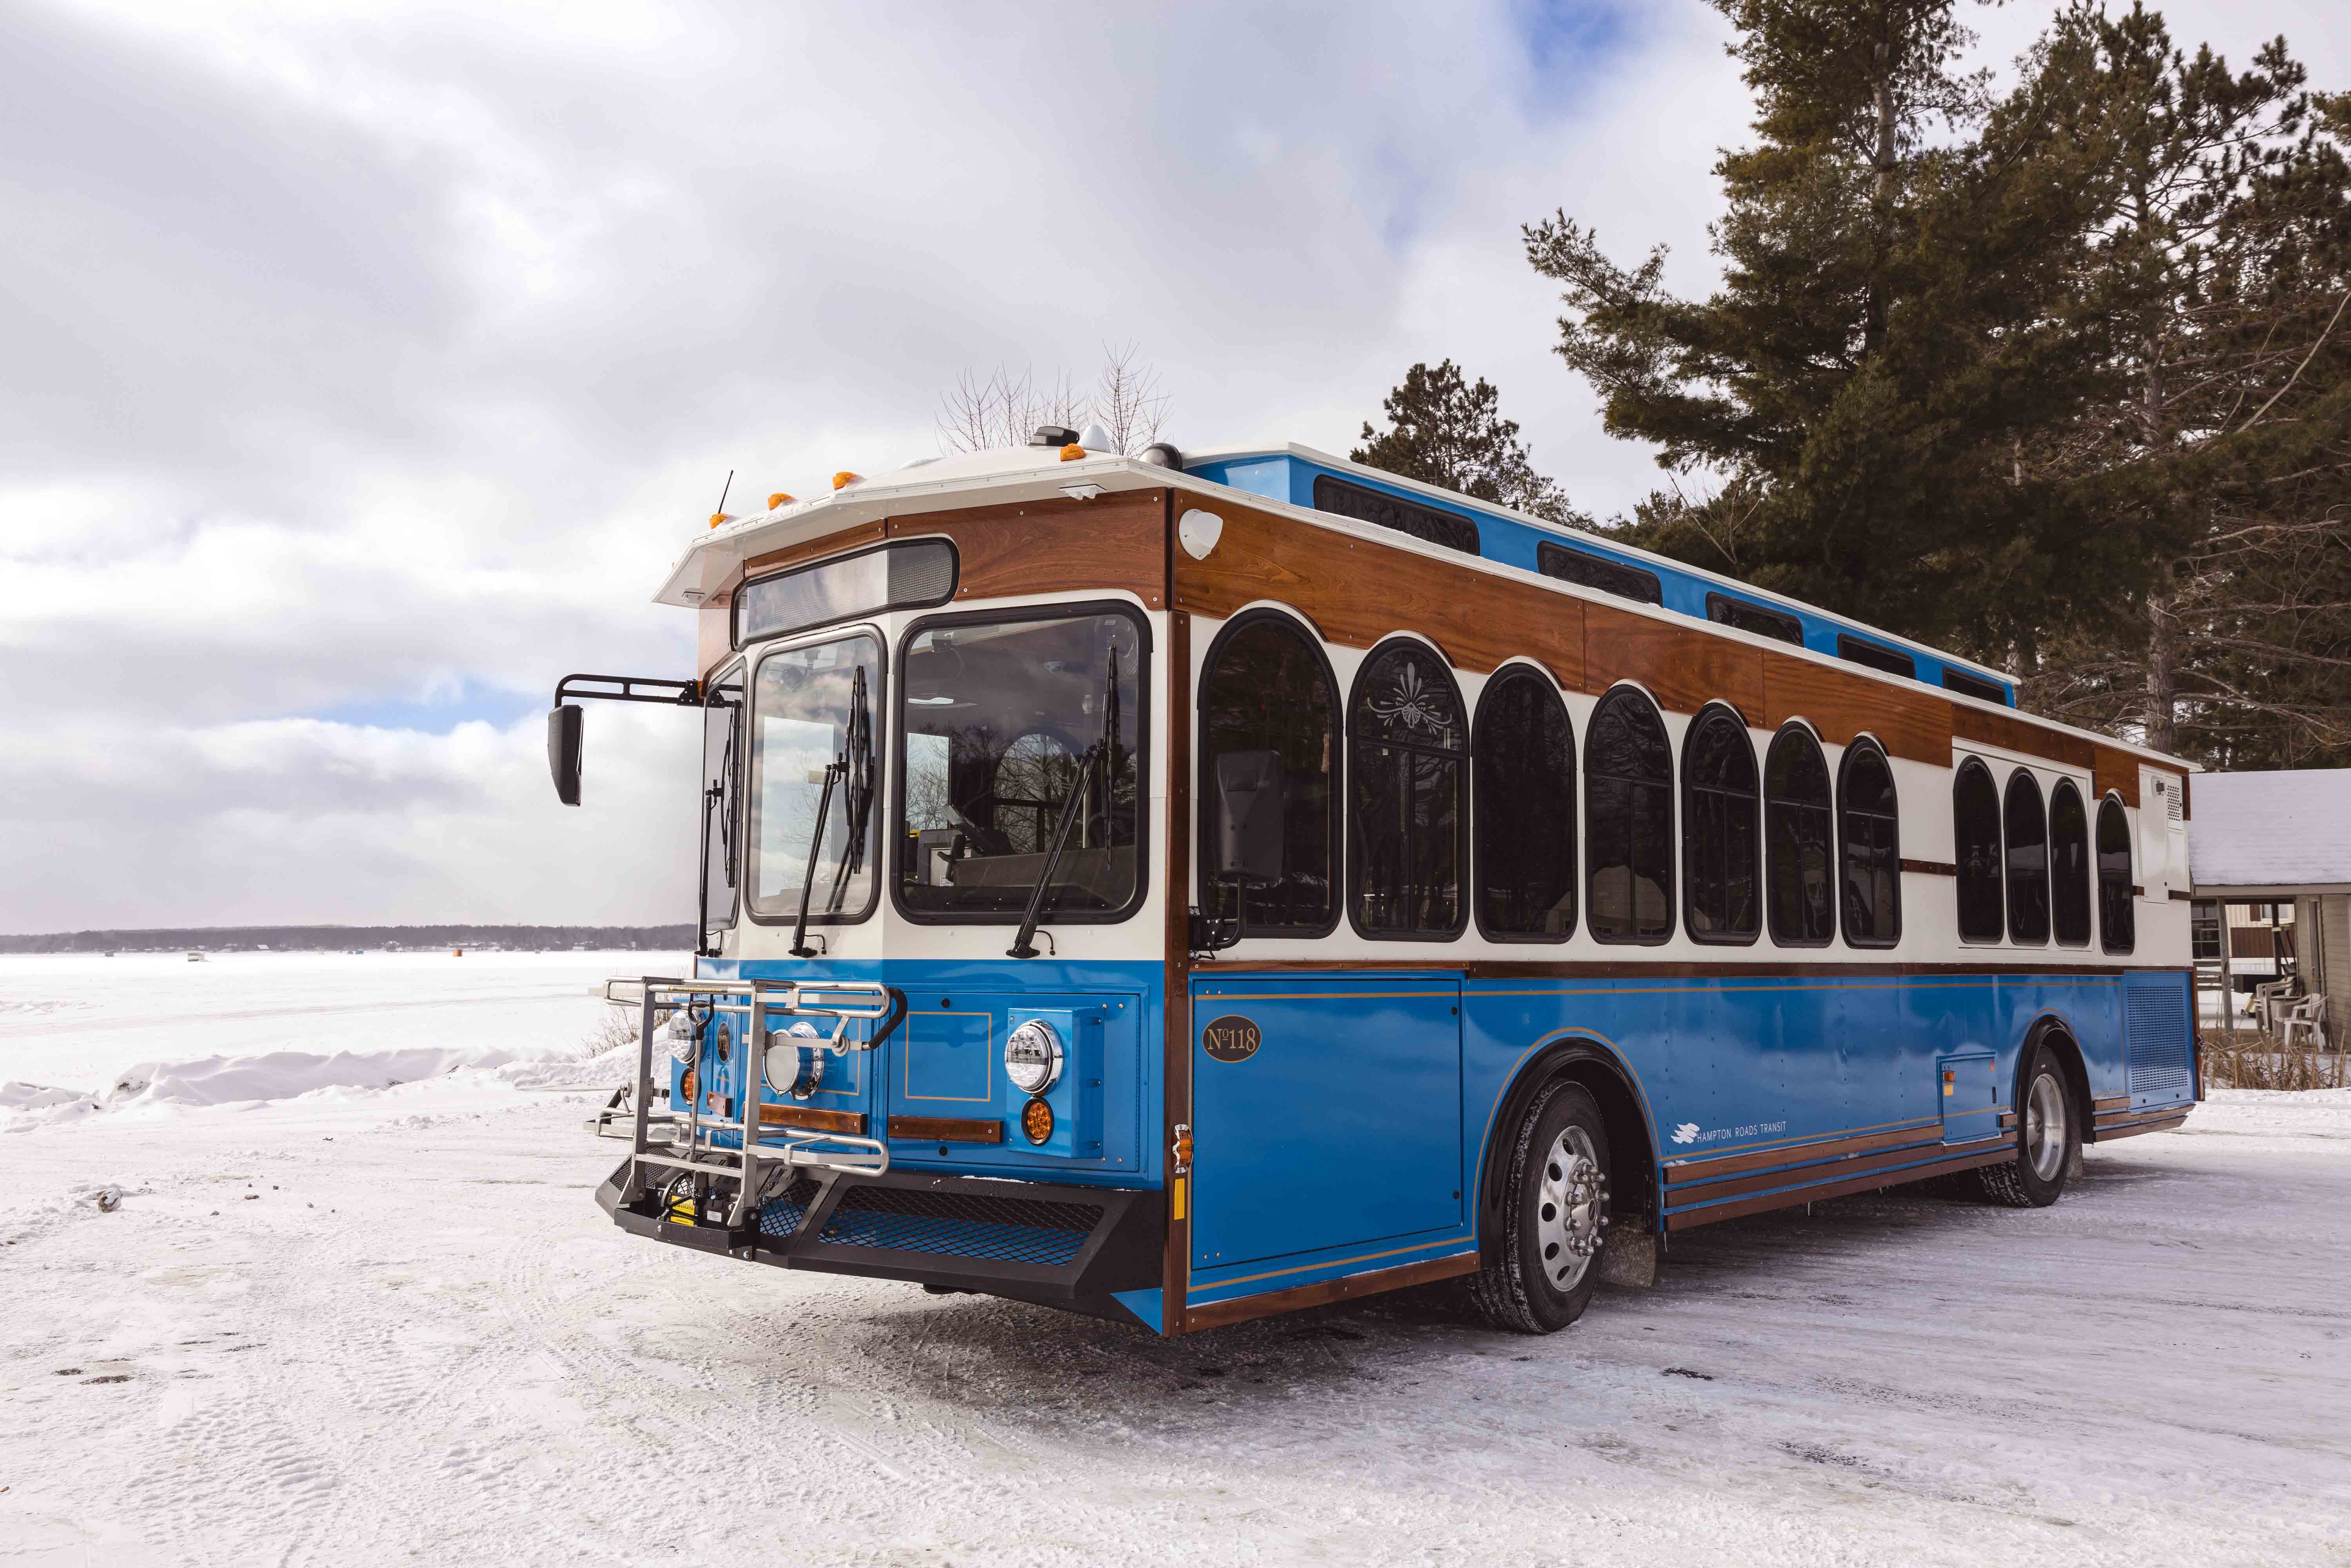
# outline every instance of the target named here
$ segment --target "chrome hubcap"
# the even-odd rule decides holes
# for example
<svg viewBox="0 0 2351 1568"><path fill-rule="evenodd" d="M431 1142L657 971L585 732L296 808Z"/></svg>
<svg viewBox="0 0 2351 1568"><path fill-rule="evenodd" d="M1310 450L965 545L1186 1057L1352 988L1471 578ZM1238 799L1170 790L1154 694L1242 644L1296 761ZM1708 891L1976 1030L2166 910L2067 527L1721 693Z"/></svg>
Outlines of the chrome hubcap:
<svg viewBox="0 0 2351 1568"><path fill-rule="evenodd" d="M2026 1100L2023 1131L2024 1153L2037 1177L2045 1182L2055 1178L2064 1162L2067 1135L2065 1106L2063 1092L2053 1074L2044 1072L2035 1077Z"/></svg>
<svg viewBox="0 0 2351 1568"><path fill-rule="evenodd" d="M1588 1134L1573 1126L1564 1129L1547 1153L1539 1183L1536 1234L1541 1268L1554 1289L1566 1291L1577 1286L1600 1248L1608 1221L1606 1215L1607 1185Z"/></svg>

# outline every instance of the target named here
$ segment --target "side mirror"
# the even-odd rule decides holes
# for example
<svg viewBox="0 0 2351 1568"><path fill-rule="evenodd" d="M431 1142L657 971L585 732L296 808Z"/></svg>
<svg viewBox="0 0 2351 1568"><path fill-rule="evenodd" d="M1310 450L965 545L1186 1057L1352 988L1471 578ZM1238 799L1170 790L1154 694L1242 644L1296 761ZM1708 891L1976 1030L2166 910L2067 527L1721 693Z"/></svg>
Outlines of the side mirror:
<svg viewBox="0 0 2351 1568"><path fill-rule="evenodd" d="M564 704L549 711L548 725L548 750L550 770L559 801L566 806L580 806L584 710L576 704Z"/></svg>
<svg viewBox="0 0 2351 1568"><path fill-rule="evenodd" d="M1279 752L1270 749L1226 752L1216 758L1216 834L1214 876L1217 882L1245 884L1266 884L1280 881L1284 873L1285 767Z"/></svg>

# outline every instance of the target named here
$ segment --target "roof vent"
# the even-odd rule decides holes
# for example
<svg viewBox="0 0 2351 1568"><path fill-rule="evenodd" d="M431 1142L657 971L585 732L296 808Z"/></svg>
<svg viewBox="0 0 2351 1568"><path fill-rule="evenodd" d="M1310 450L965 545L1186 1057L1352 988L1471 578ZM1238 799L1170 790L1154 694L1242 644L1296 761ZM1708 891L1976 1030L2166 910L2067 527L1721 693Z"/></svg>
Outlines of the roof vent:
<svg viewBox="0 0 2351 1568"><path fill-rule="evenodd" d="M1035 429L1028 444L1033 447L1060 447L1079 443L1078 434L1069 428L1054 425L1040 425Z"/></svg>

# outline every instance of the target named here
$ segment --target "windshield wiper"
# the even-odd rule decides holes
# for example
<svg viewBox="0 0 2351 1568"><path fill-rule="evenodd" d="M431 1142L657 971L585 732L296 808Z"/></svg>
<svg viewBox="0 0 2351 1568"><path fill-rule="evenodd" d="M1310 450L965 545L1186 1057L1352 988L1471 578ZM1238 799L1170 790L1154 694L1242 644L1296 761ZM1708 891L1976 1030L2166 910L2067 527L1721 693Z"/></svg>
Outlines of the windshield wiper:
<svg viewBox="0 0 2351 1568"><path fill-rule="evenodd" d="M818 950L806 946L805 936L818 856L820 850L835 784L848 768L845 758L838 758L825 768L822 791L813 834L807 855L802 895L795 927L791 956L802 958L818 956Z"/></svg>
<svg viewBox="0 0 2351 1568"><path fill-rule="evenodd" d="M1071 829L1082 807L1101 747L1089 746L1083 756L1078 773L1058 819L1047 855L1032 891L1013 946L1008 950L1008 956L1023 959L1037 956L1033 937L1041 915L1045 894L1063 853Z"/></svg>
<svg viewBox="0 0 2351 1568"><path fill-rule="evenodd" d="M872 783L873 759L871 716L864 667L854 667L842 762L846 838L835 872L826 910L836 915L841 909L851 880L862 868L870 817L875 793Z"/></svg>

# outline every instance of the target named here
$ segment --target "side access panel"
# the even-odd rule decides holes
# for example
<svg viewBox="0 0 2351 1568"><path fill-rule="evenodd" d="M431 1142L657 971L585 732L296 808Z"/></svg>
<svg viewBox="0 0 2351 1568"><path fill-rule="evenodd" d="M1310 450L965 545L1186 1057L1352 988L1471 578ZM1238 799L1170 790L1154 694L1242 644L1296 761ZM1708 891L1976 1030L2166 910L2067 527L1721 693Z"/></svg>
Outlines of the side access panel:
<svg viewBox="0 0 2351 1568"><path fill-rule="evenodd" d="M1462 1224L1459 980L1320 975L1262 979L1243 976L1194 981L1192 1267L1201 1270L1443 1230Z"/></svg>

